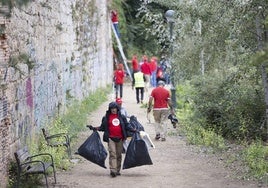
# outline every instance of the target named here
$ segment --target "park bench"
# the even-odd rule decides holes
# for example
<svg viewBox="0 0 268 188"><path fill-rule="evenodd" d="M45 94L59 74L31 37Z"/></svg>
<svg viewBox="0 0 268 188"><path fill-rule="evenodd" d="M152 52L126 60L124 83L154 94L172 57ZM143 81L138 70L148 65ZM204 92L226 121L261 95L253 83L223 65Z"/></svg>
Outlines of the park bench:
<svg viewBox="0 0 268 188"><path fill-rule="evenodd" d="M42 129L43 135L46 141L46 144L51 147L58 147L62 146L66 147L69 159L70 157L71 159L71 151L70 144L70 140L69 136L65 133L61 133L50 135L49 134L43 127Z"/></svg>
<svg viewBox="0 0 268 188"><path fill-rule="evenodd" d="M18 169L17 180L17 187L21 186L20 185L20 178L25 175L28 176L28 175L39 174L43 174L45 177L46 183L47 188L48 186L48 182L47 177L48 171L46 170L50 167L54 168L53 169L54 179L56 185L56 175L54 161L52 155L48 153L42 153L34 155L30 155L27 146L26 146L21 149L18 150L14 153Z"/></svg>

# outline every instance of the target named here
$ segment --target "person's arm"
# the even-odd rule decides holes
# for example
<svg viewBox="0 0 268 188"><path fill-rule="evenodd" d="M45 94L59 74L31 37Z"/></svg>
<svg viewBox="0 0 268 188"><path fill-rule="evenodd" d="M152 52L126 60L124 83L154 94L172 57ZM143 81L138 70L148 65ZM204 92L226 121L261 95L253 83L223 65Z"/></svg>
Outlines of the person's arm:
<svg viewBox="0 0 268 188"><path fill-rule="evenodd" d="M146 78L144 74L143 73L143 77L144 83L146 80Z"/></svg>
<svg viewBox="0 0 268 188"><path fill-rule="evenodd" d="M152 104L153 98L151 95L149 98L148 106L147 111L148 114L150 112L152 108Z"/></svg>
<svg viewBox="0 0 268 188"><path fill-rule="evenodd" d="M104 125L103 125L105 117L104 118L103 116L101 125L97 127L93 127L92 125L87 125L87 126L90 130L97 131L104 131Z"/></svg>
<svg viewBox="0 0 268 188"><path fill-rule="evenodd" d="M171 114L175 115L173 114L175 114L175 110L174 110L172 102L170 98L168 100L168 105L170 109Z"/></svg>
<svg viewBox="0 0 268 188"><path fill-rule="evenodd" d="M132 89L134 89L135 81L134 72L132 75L133 80L132 81Z"/></svg>

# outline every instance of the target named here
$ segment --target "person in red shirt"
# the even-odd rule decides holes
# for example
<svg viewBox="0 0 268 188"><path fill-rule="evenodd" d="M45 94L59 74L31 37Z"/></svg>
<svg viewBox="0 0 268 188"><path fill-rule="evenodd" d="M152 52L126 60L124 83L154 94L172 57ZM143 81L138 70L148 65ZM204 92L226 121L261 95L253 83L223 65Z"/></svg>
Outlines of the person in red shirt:
<svg viewBox="0 0 268 188"><path fill-rule="evenodd" d="M152 57L150 61L151 76L151 85L152 87L156 87L157 85L156 78L157 64L157 59L156 57Z"/></svg>
<svg viewBox="0 0 268 188"><path fill-rule="evenodd" d="M147 113L150 113L153 103L153 114L155 122L155 129L156 135L155 139L158 140L164 141L166 140L167 128L167 124L166 122L170 113L174 115L174 111L171 100L170 92L166 89L164 88L165 84L165 82L161 80L158 83L158 87L157 87L153 89L149 98Z"/></svg>
<svg viewBox="0 0 268 188"><path fill-rule="evenodd" d="M131 127L125 116L121 114L120 109L120 108L116 102L112 102L108 104L108 109L102 119L101 125L98 127L89 126L90 129L94 131L102 131L104 132L103 137L103 141L108 143L109 158L110 174L111 177L115 177L121 175L120 173L122 160L123 145L123 141L127 138L127 131L133 132L137 131Z"/></svg>
<svg viewBox="0 0 268 188"><path fill-rule="evenodd" d="M118 37L120 38L119 25L118 13L114 10L112 10L111 13L111 18L113 25L114 28Z"/></svg>
<svg viewBox="0 0 268 188"><path fill-rule="evenodd" d="M131 63L132 61L132 72L135 72L139 70L139 65L138 60L136 55L133 55L132 59Z"/></svg>
<svg viewBox="0 0 268 188"><path fill-rule="evenodd" d="M119 93L120 98L124 97L123 96L123 86L125 74L124 69L124 67L122 63L119 63L117 66L117 68L114 73L114 79L115 89L115 93L116 97L114 98L118 98L118 91Z"/></svg>
<svg viewBox="0 0 268 188"><path fill-rule="evenodd" d="M151 63L149 63L147 58L145 55L143 58L143 63L141 65L140 69L141 71L144 75L146 80L145 81L145 89L147 92L150 84L151 71L150 64Z"/></svg>

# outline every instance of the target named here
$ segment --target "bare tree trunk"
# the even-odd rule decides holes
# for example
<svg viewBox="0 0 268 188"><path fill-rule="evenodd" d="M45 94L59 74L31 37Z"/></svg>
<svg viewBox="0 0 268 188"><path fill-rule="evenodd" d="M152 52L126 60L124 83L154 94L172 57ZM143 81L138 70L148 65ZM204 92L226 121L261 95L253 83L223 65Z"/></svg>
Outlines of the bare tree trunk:
<svg viewBox="0 0 268 188"><path fill-rule="evenodd" d="M263 83L264 89L266 109L266 124L267 128L266 135L266 141L268 141L268 88L266 66L265 68L264 62L261 66L261 71ZM256 18L256 22L255 20L256 26L257 38L258 46L258 50L261 50L263 47L263 43L265 39L265 37L262 37L264 33L263 29L262 29L260 21L260 17L259 13Z"/></svg>
<svg viewBox="0 0 268 188"><path fill-rule="evenodd" d="M261 67L262 76L264 88L265 96L266 112L266 125L268 125L268 92L267 75L266 68L264 64L262 64ZM267 126L266 141L268 141L268 126Z"/></svg>

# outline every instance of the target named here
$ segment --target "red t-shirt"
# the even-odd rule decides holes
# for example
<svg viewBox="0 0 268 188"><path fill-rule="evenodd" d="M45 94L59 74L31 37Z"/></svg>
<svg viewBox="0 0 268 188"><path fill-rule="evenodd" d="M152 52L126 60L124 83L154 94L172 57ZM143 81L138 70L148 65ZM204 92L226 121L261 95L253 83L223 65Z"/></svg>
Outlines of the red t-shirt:
<svg viewBox="0 0 268 188"><path fill-rule="evenodd" d="M150 68L152 72L156 71L157 67L157 62L154 60L150 62Z"/></svg>
<svg viewBox="0 0 268 188"><path fill-rule="evenodd" d="M139 66L138 61L136 58L133 58L132 61L132 65L133 71L135 71L139 70Z"/></svg>
<svg viewBox="0 0 268 188"><path fill-rule="evenodd" d="M113 23L118 23L118 16L117 12L113 11L112 11L111 15L112 13L111 18L111 19Z"/></svg>
<svg viewBox="0 0 268 188"><path fill-rule="evenodd" d="M168 90L162 87L156 87L156 88L152 90L151 94L151 97L155 98L154 99L154 109L164 108L168 108L168 99L170 99L170 94Z"/></svg>
<svg viewBox="0 0 268 188"><path fill-rule="evenodd" d="M124 75L125 77L124 73L125 74L123 70L118 69L118 71L117 69L114 73L115 80L115 84L123 84L124 82Z"/></svg>
<svg viewBox="0 0 268 188"><path fill-rule="evenodd" d="M122 139L123 137L122 130L119 119L118 118L118 114L110 114L109 117L108 124L109 132L109 136L112 138L120 138Z"/></svg>
<svg viewBox="0 0 268 188"><path fill-rule="evenodd" d="M151 75L151 71L150 64L146 61L145 60L141 66L141 72L147 75Z"/></svg>

